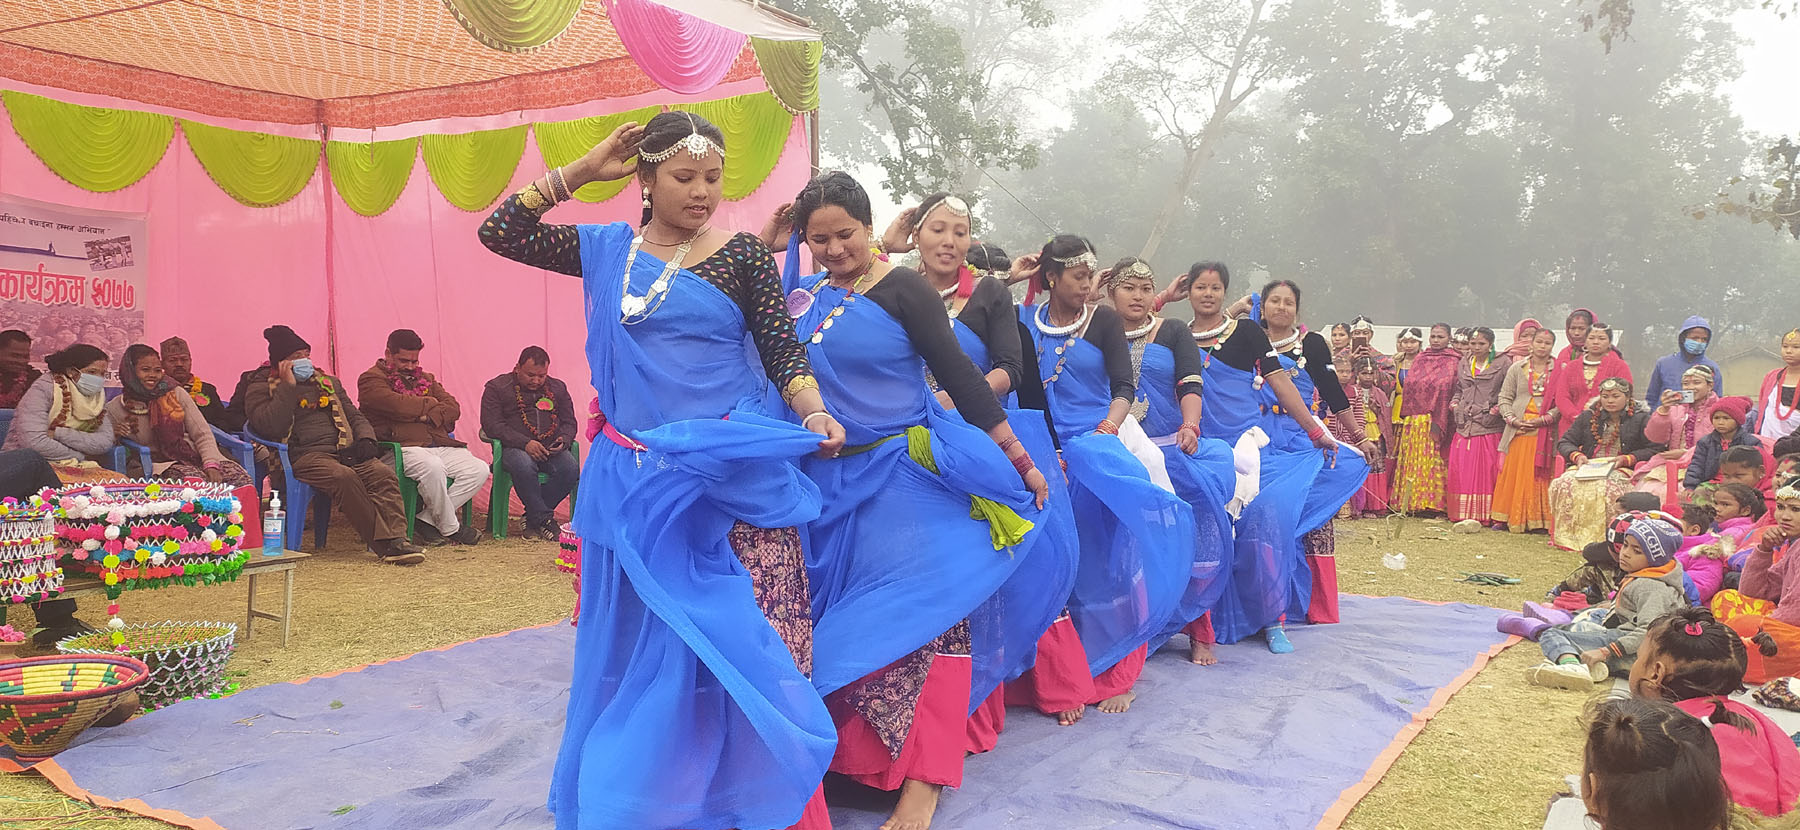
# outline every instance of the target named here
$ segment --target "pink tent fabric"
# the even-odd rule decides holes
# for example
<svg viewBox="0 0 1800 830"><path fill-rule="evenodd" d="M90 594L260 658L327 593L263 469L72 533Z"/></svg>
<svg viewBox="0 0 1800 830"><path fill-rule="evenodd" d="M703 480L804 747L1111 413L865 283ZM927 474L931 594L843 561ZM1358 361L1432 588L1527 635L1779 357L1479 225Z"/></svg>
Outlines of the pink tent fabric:
<svg viewBox="0 0 1800 830"><path fill-rule="evenodd" d="M567 382L581 412L592 396L583 348L585 333L579 280L506 261L480 246L476 231L487 212L469 213L448 204L432 185L421 161L394 207L378 217L360 217L329 192L329 178L321 170L296 199L274 208L243 207L217 187L194 158L179 130L161 163L140 182L115 193L94 193L72 186L49 171L21 142L0 110L0 193L77 207L148 213L149 287L146 308L146 339L152 344L177 333L192 344L196 372L229 394L240 373L259 364L267 352L261 329L276 322L287 324L313 344L318 363L351 380L381 355L387 333L396 328L414 328L426 341L425 363L465 405L458 437L475 438L479 395L486 380L511 369L522 347L539 344L551 352L553 373ZM811 173L805 129L795 127L780 163L759 191L741 201L723 203L714 221L719 227L756 232L776 205L791 200ZM637 221L641 208L635 186L599 206L576 202L558 208L548 217L558 223ZM507 194L542 174L539 150L530 142ZM642 103L604 100L578 115L599 115ZM762 89L760 80L713 89L718 98Z"/></svg>

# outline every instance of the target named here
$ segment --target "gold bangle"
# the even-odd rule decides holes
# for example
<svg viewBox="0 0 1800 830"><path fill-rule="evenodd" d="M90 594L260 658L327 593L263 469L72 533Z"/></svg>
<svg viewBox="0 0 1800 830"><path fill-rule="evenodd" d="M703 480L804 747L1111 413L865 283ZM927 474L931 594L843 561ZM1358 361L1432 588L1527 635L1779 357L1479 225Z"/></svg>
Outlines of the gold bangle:
<svg viewBox="0 0 1800 830"><path fill-rule="evenodd" d="M796 376L785 385L781 393L784 403L791 405L792 401L799 393L808 389L819 390L819 384L811 374Z"/></svg>
<svg viewBox="0 0 1800 830"><path fill-rule="evenodd" d="M552 202L545 197L533 182L527 185L518 192L521 205L526 209L540 214L553 206Z"/></svg>

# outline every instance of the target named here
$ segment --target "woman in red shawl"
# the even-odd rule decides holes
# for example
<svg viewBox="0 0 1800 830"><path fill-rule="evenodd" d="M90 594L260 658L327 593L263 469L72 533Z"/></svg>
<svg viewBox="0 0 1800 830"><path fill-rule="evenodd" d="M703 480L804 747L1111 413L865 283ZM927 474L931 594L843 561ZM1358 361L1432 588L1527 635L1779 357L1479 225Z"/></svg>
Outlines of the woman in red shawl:
<svg viewBox="0 0 1800 830"><path fill-rule="evenodd" d="M1589 331L1593 327L1596 318L1593 312L1585 308L1577 308L1568 315L1565 322L1565 333L1567 337L1567 345L1556 355L1556 367L1574 359L1580 352Z"/></svg>
<svg viewBox="0 0 1800 830"><path fill-rule="evenodd" d="M1609 378L1619 378L1633 382L1630 367L1613 347L1613 332L1608 326L1596 323L1586 333L1583 351L1578 359L1571 359L1562 363L1553 376L1552 381L1556 408L1563 413L1580 413L1598 395L1600 383Z"/></svg>
<svg viewBox="0 0 1800 830"><path fill-rule="evenodd" d="M1429 337L1429 347L1414 358L1405 382L1399 432L1400 451L1390 506L1399 513L1441 513L1445 512L1447 476L1446 460L1451 428L1451 405L1461 356L1450 347L1451 330L1449 324L1439 323L1432 327Z"/></svg>

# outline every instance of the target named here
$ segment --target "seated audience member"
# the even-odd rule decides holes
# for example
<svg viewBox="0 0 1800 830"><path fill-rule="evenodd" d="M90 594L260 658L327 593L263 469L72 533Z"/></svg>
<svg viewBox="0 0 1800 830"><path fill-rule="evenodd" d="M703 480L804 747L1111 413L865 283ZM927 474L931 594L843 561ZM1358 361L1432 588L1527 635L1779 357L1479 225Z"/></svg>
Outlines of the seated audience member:
<svg viewBox="0 0 1800 830"><path fill-rule="evenodd" d="M1613 502L1618 513L1645 512L1659 510L1661 506L1660 502L1654 494L1638 491L1633 491L1622 494Z"/></svg>
<svg viewBox="0 0 1800 830"><path fill-rule="evenodd" d="M360 406L381 441L401 444L404 473L416 483L420 501L416 537L421 544L436 545L452 541L461 545L474 545L480 540L477 527L463 525L458 514L490 476L489 466L468 450L466 443L451 436L461 415L459 402L419 363L423 340L412 330L400 329L389 334L385 355L358 378Z"/></svg>
<svg viewBox="0 0 1800 830"><path fill-rule="evenodd" d="M1552 544L1565 549L1576 549L1600 537L1612 514L1608 508L1631 488L1634 466L1664 450L1662 445L1653 443L1644 435L1649 415L1634 398L1630 380L1614 377L1599 381L1597 397L1578 416L1557 443L1557 452L1567 460L1568 470L1551 483L1548 499L1552 517ZM1583 470L1583 466L1593 459L1607 459L1604 471Z"/></svg>
<svg viewBox="0 0 1800 830"><path fill-rule="evenodd" d="M1666 460L1677 460L1688 451L1693 449L1697 441L1712 429L1708 416L1708 411L1716 399L1714 374L1710 366L1696 365L1686 370L1680 377L1680 389L1671 388L1661 391L1659 401L1651 403L1655 407L1646 428L1647 437L1651 440L1666 445L1669 449L1660 457ZM1692 402L1685 401L1683 396L1692 396Z"/></svg>
<svg viewBox="0 0 1800 830"><path fill-rule="evenodd" d="M32 340L25 332L14 329L0 332L0 409L15 409L25 392L43 373L30 364Z"/></svg>
<svg viewBox="0 0 1800 830"><path fill-rule="evenodd" d="M1755 708L1729 698L1743 689L1749 658L1743 639L1704 609L1687 607L1657 621L1647 632L1629 676L1630 690L1634 696L1668 701L1696 718L1704 718L1719 748L1725 781L1735 803L1769 817L1791 812L1800 796L1800 751L1784 730Z"/></svg>
<svg viewBox="0 0 1800 830"><path fill-rule="evenodd" d="M1725 556L1717 535L1711 532L1716 516L1712 507L1692 504L1684 505L1682 517L1684 535L1676 556L1695 591L1689 596L1694 605L1705 607L1722 586L1726 567Z"/></svg>
<svg viewBox="0 0 1800 830"><path fill-rule="evenodd" d="M1547 592L1547 598L1553 601L1555 606L1564 610L1573 611L1603 603L1616 592L1619 582L1626 575L1619 569L1611 544L1604 540L1588 544L1581 550L1584 564Z"/></svg>
<svg viewBox="0 0 1800 830"><path fill-rule="evenodd" d="M1674 557L1681 540L1680 530L1662 519L1635 515L1628 520L1617 554L1618 566L1625 573L1602 630L1594 631L1571 624L1553 626L1540 633L1539 644L1546 661L1527 671L1527 680L1535 685L1588 691L1607 679L1611 672L1627 670L1634 661L1638 646L1649 625L1663 615L1687 605L1683 570Z"/></svg>
<svg viewBox="0 0 1800 830"><path fill-rule="evenodd" d="M1714 615L1742 635L1757 643L1762 660L1754 659L1750 679L1759 683L1769 677L1800 673L1800 566L1791 554L1800 535L1800 479L1789 479L1776 493L1775 522L1763 530L1745 562L1738 590L1722 590L1715 596L1711 609Z"/></svg>
<svg viewBox="0 0 1800 830"><path fill-rule="evenodd" d="M250 486L251 474L219 451L210 426L186 388L175 385L165 374L162 357L148 345L134 344L125 351L119 370L125 392L106 405L116 433L152 449L153 469L142 471L146 477L191 478L230 484L233 488Z"/></svg>
<svg viewBox="0 0 1800 830"><path fill-rule="evenodd" d="M1750 405L1749 399L1742 397L1727 397L1715 400L1709 408L1708 431L1696 441L1692 457L1682 483L1683 489L1690 492L1702 484L1711 481L1718 475L1720 463L1727 450L1736 447L1760 447L1760 441L1748 430L1744 428Z"/></svg>
<svg viewBox="0 0 1800 830"><path fill-rule="evenodd" d="M568 450L576 439L578 417L565 383L549 375L549 355L539 346L524 349L514 370L490 380L484 388L481 405L482 433L499 442L502 448L501 460L525 509L527 532L549 541L558 541L560 530L553 513L573 489L580 476L579 465ZM548 477L544 484L537 481L540 472ZM492 509L505 509L506 505L494 505Z"/></svg>
<svg viewBox="0 0 1800 830"><path fill-rule="evenodd" d="M1733 818L1731 795L1723 774L1719 749L1711 729L1699 719L1669 703L1639 697L1602 699L1593 705L1586 732L1581 792L1589 826L1601 830L1731 830L1741 826Z"/></svg>
<svg viewBox="0 0 1800 830"><path fill-rule="evenodd" d="M1718 484L1711 492L1710 504L1715 516L1714 532L1728 551L1728 571L1740 571L1753 546L1749 539L1751 533L1761 521L1768 509L1762 494L1755 489L1736 482Z"/></svg>
<svg viewBox="0 0 1800 830"><path fill-rule="evenodd" d="M0 498L10 498L24 500L46 488L60 487L61 482L53 466L36 452L28 449L0 450Z"/></svg>
<svg viewBox="0 0 1800 830"><path fill-rule="evenodd" d="M310 358L310 345L285 325L266 328L270 365L255 371L242 397L250 427L260 438L288 444L292 471L299 480L324 492L349 519L362 539L384 563L411 565L425 560L421 549L407 541L404 508L394 470L382 457L371 426L346 395L341 381L316 370Z"/></svg>
<svg viewBox="0 0 1800 830"><path fill-rule="evenodd" d="M164 372L173 384L185 390L206 422L229 432L241 430L241 423L232 428L233 422L227 417L225 404L215 386L192 373L192 356L188 344L181 337L170 337L161 342L160 353Z"/></svg>
<svg viewBox="0 0 1800 830"><path fill-rule="evenodd" d="M53 464L63 467L87 467L112 449L115 443L113 422L106 412L105 387L108 358L99 348L83 343L77 343L47 357L48 373L38 378L19 400L3 449L31 449Z"/></svg>

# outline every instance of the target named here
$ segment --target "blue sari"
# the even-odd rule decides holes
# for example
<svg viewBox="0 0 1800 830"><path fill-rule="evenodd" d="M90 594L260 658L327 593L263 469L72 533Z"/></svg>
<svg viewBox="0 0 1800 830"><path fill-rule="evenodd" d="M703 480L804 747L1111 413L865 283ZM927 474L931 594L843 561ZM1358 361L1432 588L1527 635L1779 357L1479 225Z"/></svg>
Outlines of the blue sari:
<svg viewBox="0 0 1800 830"><path fill-rule="evenodd" d="M824 496L820 517L802 528L814 601L814 684L820 694L830 694L907 656L966 619L970 625L972 666L984 666L982 686L971 683L971 710L1005 677L1029 665L1036 639L1061 606L1054 587L1063 580L1055 566L1041 564L1037 552L1045 520L1009 461L987 434L940 406L925 380L926 367L901 323L875 302L790 268L785 288L815 290L815 299L796 321L797 332L808 341L812 368L831 413L847 430L847 450L837 459L804 458L799 466ZM973 497L980 497L1032 524L1019 538L1009 538L986 519L973 516ZM937 472L923 466L927 456Z"/></svg>
<svg viewBox="0 0 1800 830"><path fill-rule="evenodd" d="M1231 568L1212 617L1217 642L1231 644L1254 635L1278 622L1287 611L1296 587L1310 597L1310 574L1305 567L1298 528L1308 492L1323 463L1323 453L1283 451L1272 443L1260 450L1259 493L1243 510L1234 524L1234 550ZM1202 348L1204 385L1203 389L1202 434L1234 443L1253 427L1264 427L1265 400L1255 373L1230 366ZM1235 325L1255 325L1245 320Z"/></svg>
<svg viewBox="0 0 1800 830"><path fill-rule="evenodd" d="M1302 535L1321 527L1335 515L1365 481L1369 472L1367 461L1358 453L1345 449L1338 449L1334 458L1325 459L1309 490L1297 529ZM1278 404L1272 391L1264 387L1265 430L1271 437L1271 447L1282 451L1322 453L1293 419L1277 411ZM1309 373L1302 369L1292 352L1281 352L1278 356L1304 401L1313 406L1313 414L1323 425L1326 411L1322 402L1315 404L1317 387Z"/></svg>
<svg viewBox="0 0 1800 830"><path fill-rule="evenodd" d="M1033 567L1041 573L1041 581L1029 589L1040 591L1039 596L1067 597L1073 587L1081 549L1068 488L1057 462L1058 453L1045 416L1042 411L1006 408L1009 426L1045 477L1051 494L1037 521L1043 535L1034 552ZM1004 682L1015 679L1034 666L1036 655L1035 642L1022 652L1006 650L1006 643L976 643L973 647L971 707L978 707L985 698L982 691L991 691ZM984 375L994 368L987 346L978 334L960 320L952 318L952 330L964 351ZM1036 621L1020 620L1018 624L1040 634L1060 616L1063 607L1032 603L1048 611L1050 617ZM992 625L974 627L974 631L998 629Z"/></svg>
<svg viewBox="0 0 1800 830"><path fill-rule="evenodd" d="M1168 347L1150 341L1144 344L1138 375L1138 397L1144 404L1143 429L1162 450L1166 470L1178 496L1194 510L1195 547L1189 580L1177 611L1152 644L1153 649L1216 605L1227 586L1233 541L1232 519L1226 509L1234 494L1236 472L1231 444L1216 438L1202 437L1194 454L1184 453L1173 439L1184 421L1177 396L1175 356ZM1163 325L1181 325L1179 321L1164 321Z"/></svg>
<svg viewBox="0 0 1800 830"><path fill-rule="evenodd" d="M1040 377L1066 466L1080 545L1080 565L1067 608L1088 657L1090 672L1097 676L1158 636L1177 613L1195 563L1193 510L1178 497L1153 483L1146 468L1116 436L1094 431L1110 409L1112 394L1101 350L1086 339L1045 336L1033 323L1038 306L1021 306L1019 313L1030 334L1023 347L1037 350Z"/></svg>
<svg viewBox="0 0 1800 830"><path fill-rule="evenodd" d="M588 336L586 350L602 411L616 430L647 448L636 452L609 440L595 442L582 471L573 524L583 540L581 603L592 615L577 628L568 714L548 801L559 829L661 830L674 827L785 827L797 822L830 763L836 730L825 706L755 602L752 580L726 539L735 522L776 529L809 521L820 512L819 492L790 462L817 449L818 436L760 414L763 377L743 371L750 344L738 305L701 277L681 269L661 305L637 326L620 323L620 298L633 229L617 224L579 227ZM665 264L640 252L628 276L632 294L645 292Z"/></svg>

